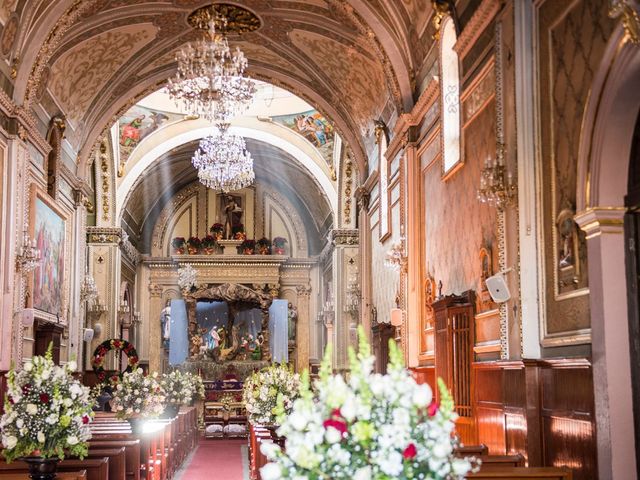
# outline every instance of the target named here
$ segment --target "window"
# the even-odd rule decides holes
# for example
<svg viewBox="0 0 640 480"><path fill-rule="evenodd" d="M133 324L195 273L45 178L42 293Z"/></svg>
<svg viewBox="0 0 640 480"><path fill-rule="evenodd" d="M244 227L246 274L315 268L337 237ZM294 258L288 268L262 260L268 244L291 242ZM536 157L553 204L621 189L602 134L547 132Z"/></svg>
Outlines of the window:
<svg viewBox="0 0 640 480"><path fill-rule="evenodd" d="M443 173L446 177L460 162L460 89L458 56L453 47L457 40L454 20L448 16L443 22L441 28L440 54L441 70L441 104L443 151Z"/></svg>

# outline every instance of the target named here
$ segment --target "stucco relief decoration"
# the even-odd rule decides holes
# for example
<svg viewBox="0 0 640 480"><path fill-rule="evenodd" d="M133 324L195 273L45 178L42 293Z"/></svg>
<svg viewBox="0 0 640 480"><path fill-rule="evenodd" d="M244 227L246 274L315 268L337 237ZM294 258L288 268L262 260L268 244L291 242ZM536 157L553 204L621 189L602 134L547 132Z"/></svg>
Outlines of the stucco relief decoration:
<svg viewBox="0 0 640 480"><path fill-rule="evenodd" d="M378 118L388 97L383 69L379 63L366 56L353 46L347 46L334 40L315 33L298 30L293 30L290 35L292 42L316 63L326 76L330 77L337 90L343 97L351 110L354 120L362 129L367 130L370 118Z"/></svg>
<svg viewBox="0 0 640 480"><path fill-rule="evenodd" d="M18 0L0 0L0 19L4 24L7 20L14 11L18 3Z"/></svg>
<svg viewBox="0 0 640 480"><path fill-rule="evenodd" d="M8 20L5 24L0 39L0 51L4 57L10 54L15 42L17 35L19 27L19 18L17 14L12 14Z"/></svg>
<svg viewBox="0 0 640 480"><path fill-rule="evenodd" d="M66 52L56 60L52 67L51 78L49 87L51 92L60 103L71 121L78 122L82 117L95 97L107 83L113 74L119 70L128 60L152 40L157 32L157 28L151 25L141 25L137 24L108 31L91 38Z"/></svg>

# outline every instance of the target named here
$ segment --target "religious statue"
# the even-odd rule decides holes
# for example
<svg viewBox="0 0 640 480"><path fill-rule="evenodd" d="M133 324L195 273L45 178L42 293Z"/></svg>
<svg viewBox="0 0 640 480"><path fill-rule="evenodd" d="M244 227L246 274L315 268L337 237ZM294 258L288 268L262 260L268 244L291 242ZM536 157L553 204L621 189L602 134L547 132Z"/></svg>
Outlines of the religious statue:
<svg viewBox="0 0 640 480"><path fill-rule="evenodd" d="M162 333L163 347L168 350L169 346L170 337L171 309L171 300L167 300L165 307L161 312L161 319Z"/></svg>
<svg viewBox="0 0 640 480"><path fill-rule="evenodd" d="M290 304L288 310L288 339L290 343L295 342L296 338L296 332L298 317L298 312L296 306Z"/></svg>
<svg viewBox="0 0 640 480"><path fill-rule="evenodd" d="M574 214L572 209L567 208L558 213L557 226L558 232L560 235L560 249L558 255L558 267L562 269L574 266L575 262L574 245L574 238L576 229L573 217Z"/></svg>
<svg viewBox="0 0 640 480"><path fill-rule="evenodd" d="M233 239L233 228L234 226L242 223L242 218L243 210L237 202L233 195L227 194L225 197L225 203L224 212L225 216L224 233L224 239Z"/></svg>

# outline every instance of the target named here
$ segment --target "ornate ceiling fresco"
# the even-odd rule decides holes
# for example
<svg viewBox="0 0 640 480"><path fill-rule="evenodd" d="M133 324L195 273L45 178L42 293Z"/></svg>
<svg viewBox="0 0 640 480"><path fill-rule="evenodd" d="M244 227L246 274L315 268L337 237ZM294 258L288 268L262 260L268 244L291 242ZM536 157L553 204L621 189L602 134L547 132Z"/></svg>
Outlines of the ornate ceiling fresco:
<svg viewBox="0 0 640 480"><path fill-rule="evenodd" d="M142 96L162 84L175 70L174 51L197 35L187 22L188 14L207 3L200 0L59 0L53 2L0 0L0 20L8 18L15 8L21 22L8 60L14 65L16 78L13 100L18 104L35 106L44 90L70 120L69 140L78 152L82 164L101 133ZM416 67L422 59L415 56L425 49L411 41L423 37L416 30L416 19L426 24L431 13L429 0L296 0L244 0L231 3L248 8L258 16L262 25L257 31L230 38L232 44L238 42L249 58L251 75L284 87L308 101L331 120L345 139L352 145L360 163L364 162L362 135L372 135L373 120L379 117L388 104L399 113L412 107Z"/></svg>

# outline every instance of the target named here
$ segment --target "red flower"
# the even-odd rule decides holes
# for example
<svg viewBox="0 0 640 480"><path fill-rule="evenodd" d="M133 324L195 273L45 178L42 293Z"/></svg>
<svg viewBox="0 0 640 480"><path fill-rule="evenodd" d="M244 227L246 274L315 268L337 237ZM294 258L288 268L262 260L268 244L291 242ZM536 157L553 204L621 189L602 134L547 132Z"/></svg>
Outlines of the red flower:
<svg viewBox="0 0 640 480"><path fill-rule="evenodd" d="M89 418L89 417L85 415L85 416L82 417L82 420L83 424L88 424L90 419Z"/></svg>
<svg viewBox="0 0 640 480"><path fill-rule="evenodd" d="M130 365L134 365L137 364L138 360L139 360L137 356L134 356L129 358L129 363Z"/></svg>
<svg viewBox="0 0 640 480"><path fill-rule="evenodd" d="M336 408L332 411L331 416L332 417L337 417L342 418L342 416L340 408Z"/></svg>
<svg viewBox="0 0 640 480"><path fill-rule="evenodd" d="M327 429L331 427L335 428L337 430L343 435L347 432L347 426L346 422L338 420L330 419L328 419L323 422L323 426Z"/></svg>
<svg viewBox="0 0 640 480"><path fill-rule="evenodd" d="M428 406L428 415L431 417L435 416L438 411L439 407L439 406L435 401L431 401L433 402Z"/></svg>
<svg viewBox="0 0 640 480"><path fill-rule="evenodd" d="M403 458L409 460L413 459L416 456L417 452L416 446L412 443L410 443L405 449L403 452Z"/></svg>
<svg viewBox="0 0 640 480"><path fill-rule="evenodd" d="M112 346L115 348L120 348L121 344L121 342L117 340L115 340L112 342Z"/></svg>
<svg viewBox="0 0 640 480"><path fill-rule="evenodd" d="M39 396L40 401L45 404L48 404L50 400L50 399L49 395L45 393L41 393Z"/></svg>

